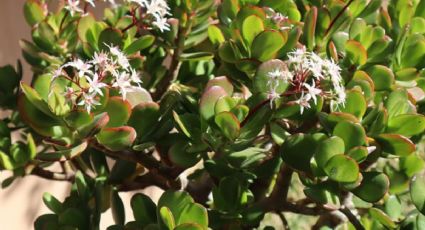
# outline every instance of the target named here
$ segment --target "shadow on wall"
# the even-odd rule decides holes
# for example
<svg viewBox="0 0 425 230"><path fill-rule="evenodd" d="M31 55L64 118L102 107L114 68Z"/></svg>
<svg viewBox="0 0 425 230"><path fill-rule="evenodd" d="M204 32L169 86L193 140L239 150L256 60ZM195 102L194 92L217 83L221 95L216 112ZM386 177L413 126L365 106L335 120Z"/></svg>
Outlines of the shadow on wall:
<svg viewBox="0 0 425 230"><path fill-rule="evenodd" d="M49 192L61 201L67 196L70 185L65 182L48 181L34 176L28 176L21 179L17 179L11 186L5 189L0 189L0 229L7 229L20 230L33 229L33 223L36 217L49 212L42 202L42 197L44 192ZM21 59L24 69L24 81L29 82L32 76L29 65L23 60L18 42L21 39L31 40L30 32L31 28L27 25L22 12L22 8L25 0L0 0L0 67L9 64L15 66L17 59ZM102 217L101 229L105 229L113 222L111 213L107 211ZM154 189L148 189L144 192L151 196L154 201L158 200L161 193ZM129 208L129 201L132 194L127 193L125 194L120 194L123 199L124 204ZM12 175L8 172L0 172L0 183ZM126 216L128 220L132 218L131 209L126 209ZM100 16L102 11L102 6L95 12L96 16ZM0 118L4 117L4 111L0 111ZM51 0L52 4L59 0Z"/></svg>

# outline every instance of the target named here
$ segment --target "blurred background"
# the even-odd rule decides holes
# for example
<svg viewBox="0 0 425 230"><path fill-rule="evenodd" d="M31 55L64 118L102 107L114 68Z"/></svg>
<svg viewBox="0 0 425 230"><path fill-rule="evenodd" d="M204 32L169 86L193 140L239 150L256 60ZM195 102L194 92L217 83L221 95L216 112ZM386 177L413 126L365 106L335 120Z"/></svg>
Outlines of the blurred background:
<svg viewBox="0 0 425 230"><path fill-rule="evenodd" d="M48 181L34 176L27 176L27 177L15 180L13 184L5 189L0 189L0 229L5 230L22 230L33 229L33 223L37 216L50 212L42 202L42 197L44 192L49 192L61 201L68 195L69 188L69 184L65 182ZM32 74L29 66L22 57L18 41L21 39L31 40L30 33L31 29L27 24L24 18L22 11L24 0L0 0L0 67L9 64L16 66L17 60L21 59L24 69L24 81L30 82ZM100 229L104 229L113 223L111 213L108 212L102 215L102 224ZM156 190L151 189L144 191L155 201L158 199L161 193ZM120 194L125 204L129 206L129 199L132 194L128 193L124 194ZM8 172L0 171L0 182L12 175ZM132 219L131 211L126 214L127 219ZM96 11L97 16L101 15L102 7ZM4 112L0 110L0 117L6 116ZM52 3L57 2L57 0L53 0Z"/></svg>

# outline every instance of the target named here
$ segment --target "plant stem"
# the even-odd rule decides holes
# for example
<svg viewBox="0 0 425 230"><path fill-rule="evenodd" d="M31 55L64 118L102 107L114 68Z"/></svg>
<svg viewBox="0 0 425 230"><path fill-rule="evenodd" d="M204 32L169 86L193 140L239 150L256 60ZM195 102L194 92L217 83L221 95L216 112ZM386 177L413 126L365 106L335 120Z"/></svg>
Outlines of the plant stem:
<svg viewBox="0 0 425 230"><path fill-rule="evenodd" d="M364 226L361 223L353 213L346 207L342 208L340 210L349 220L352 223L356 230L365 230Z"/></svg>
<svg viewBox="0 0 425 230"><path fill-rule="evenodd" d="M175 172L172 168L166 166L149 154L143 153L134 152L127 150L119 151L115 152L110 150L99 144L91 142L91 146L96 149L102 152L111 157L138 163L142 165L148 169L150 173L156 174L167 181L169 187L175 188L179 188L179 183L174 179L178 176L179 172Z"/></svg>
<svg viewBox="0 0 425 230"><path fill-rule="evenodd" d="M69 175L60 173L52 172L48 170L46 170L40 167L36 167L31 171L31 175L35 175L45 179L51 180L62 181L67 181L72 182L74 179L74 175Z"/></svg>
<svg viewBox="0 0 425 230"><path fill-rule="evenodd" d="M325 32L325 36L329 33L331 29L339 18L340 18L345 11L354 1L355 0L350 0L339 12L331 22L326 31Z"/></svg>
<svg viewBox="0 0 425 230"><path fill-rule="evenodd" d="M182 27L179 27L179 31L176 39L176 43L177 45L173 52L173 54L171 58L171 61L168 73L161 79L156 88L157 89L152 95L155 100L159 100L166 91L173 81L177 78L180 68L181 65L180 56L183 52L185 47L184 46L185 41L187 35L191 29L191 25L192 23L191 18L189 13L186 26Z"/></svg>

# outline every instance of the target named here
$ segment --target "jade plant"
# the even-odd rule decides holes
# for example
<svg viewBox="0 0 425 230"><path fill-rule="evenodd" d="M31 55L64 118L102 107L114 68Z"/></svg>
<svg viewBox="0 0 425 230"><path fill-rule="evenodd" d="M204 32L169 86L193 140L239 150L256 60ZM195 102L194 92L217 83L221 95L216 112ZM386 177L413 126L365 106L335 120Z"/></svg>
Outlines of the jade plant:
<svg viewBox="0 0 425 230"><path fill-rule="evenodd" d="M59 1L57 8L48 7L49 0L26 0L23 9L25 18L31 28L31 41L21 39L22 56L31 67L33 79L22 81L22 65L0 67L0 107L9 115L0 121L0 169L13 172L13 176L1 182L4 189L17 178L33 175L50 180L66 181L72 184L68 197L62 201L47 193L41 198L51 212L38 217L34 223L34 229L98 229L104 212L111 208L115 224L107 230L141 229L425 229L425 176L424 172L425 90L425 1L417 0L172 0L133 0L119 1L71 0ZM143 189L152 186L164 192L157 203L143 193ZM122 201L119 194L136 191L129 204ZM106 5L102 16L94 16L95 9ZM125 209L131 209L134 215L125 217Z"/></svg>

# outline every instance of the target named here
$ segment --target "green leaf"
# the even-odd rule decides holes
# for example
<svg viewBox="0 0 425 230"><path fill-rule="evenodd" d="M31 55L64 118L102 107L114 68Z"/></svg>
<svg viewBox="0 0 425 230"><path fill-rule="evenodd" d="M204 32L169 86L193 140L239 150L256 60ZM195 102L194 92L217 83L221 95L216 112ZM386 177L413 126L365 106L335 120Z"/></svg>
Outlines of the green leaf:
<svg viewBox="0 0 425 230"><path fill-rule="evenodd" d="M333 135L337 136L343 139L345 144L345 149L350 149L357 146L361 146L365 144L366 142L366 136L365 131L361 125L360 124L344 121L343 122L339 122L335 127L333 133Z"/></svg>
<svg viewBox="0 0 425 230"><path fill-rule="evenodd" d="M167 229L172 230L174 229L176 224L175 225L175 220L171 211L168 207L164 206L160 208L160 215L162 222L167 228Z"/></svg>
<svg viewBox="0 0 425 230"><path fill-rule="evenodd" d="M155 37L151 35L147 35L140 37L140 38L133 42L127 47L124 49L124 53L128 55L130 55L147 48L153 45L154 41L155 41Z"/></svg>
<svg viewBox="0 0 425 230"><path fill-rule="evenodd" d="M87 141L82 142L82 143L64 150L57 151L55 152L45 153L41 153L37 155L37 159L41 160L42 161L52 162L59 161L64 161L72 159L80 155L86 149L88 145Z"/></svg>
<svg viewBox="0 0 425 230"><path fill-rule="evenodd" d="M208 28L208 35L211 42L211 43L215 45L219 45L225 41L224 35L223 34L218 26L214 25L210 25Z"/></svg>
<svg viewBox="0 0 425 230"><path fill-rule="evenodd" d="M27 137L28 152L29 160L30 160L34 159L37 154L37 147L35 142L31 133L29 133L28 132Z"/></svg>
<svg viewBox="0 0 425 230"><path fill-rule="evenodd" d="M8 155L2 151L0 149L0 163L1 167L7 170L11 170L15 169L15 164L12 158Z"/></svg>
<svg viewBox="0 0 425 230"><path fill-rule="evenodd" d="M395 134L382 134L375 138L375 139L381 147L383 151L392 154L402 157L407 156L414 152L416 149L416 147L413 142L409 139L401 135Z"/></svg>
<svg viewBox="0 0 425 230"><path fill-rule="evenodd" d="M83 137L92 136L96 134L103 128L108 124L109 120L109 115L105 112L95 116L91 119L90 117L89 123L86 123L82 126L78 128L79 134Z"/></svg>
<svg viewBox="0 0 425 230"><path fill-rule="evenodd" d="M259 161L265 157L265 150L260 148L255 147L251 147L241 151L233 152L227 155L227 159L232 166L238 168L246 168L251 166L254 164L259 163Z"/></svg>
<svg viewBox="0 0 425 230"><path fill-rule="evenodd" d="M110 97L108 101L106 106L103 111L108 113L110 119L106 127L119 127L125 125L129 119L131 115L132 109L131 111L131 106L127 100L123 100L121 97L115 96L117 97Z"/></svg>
<svg viewBox="0 0 425 230"><path fill-rule="evenodd" d="M328 160L334 156L339 154L343 154L345 151L344 141L340 137L334 136L331 137L321 142L319 142L319 147L318 145L317 151L314 156L316 162L318 166L319 167L323 169L328 161Z"/></svg>
<svg viewBox="0 0 425 230"><path fill-rule="evenodd" d="M355 65L360 66L366 63L368 56L367 57L367 52L365 48L360 42L353 40L348 40L345 46L346 56L350 62L350 63Z"/></svg>
<svg viewBox="0 0 425 230"><path fill-rule="evenodd" d="M27 0L24 5L24 15L26 20L29 25L33 26L38 23L42 21L46 16L42 5L39 1L33 0Z"/></svg>
<svg viewBox="0 0 425 230"><path fill-rule="evenodd" d="M37 109L41 111L45 114L53 118L55 118L55 116L50 110L47 104L42 98L38 92L37 92L32 88L28 85L23 82L21 82L21 88L26 97Z"/></svg>
<svg viewBox="0 0 425 230"><path fill-rule="evenodd" d="M424 216L425 214L425 192L424 194L425 188L425 179L424 174L418 174L413 177L410 183L410 193L411 199L413 203L420 213L421 212Z"/></svg>
<svg viewBox="0 0 425 230"><path fill-rule="evenodd" d="M232 84L229 79L225 76L218 76L220 77L216 77L208 81L207 86L206 84L205 89L207 89L213 86L219 86L223 88L230 97L233 94L234 88Z"/></svg>
<svg viewBox="0 0 425 230"><path fill-rule="evenodd" d="M154 202L146 195L141 193L136 193L138 194L133 195L130 202L133 213L134 219L142 225L145 226L149 224L151 224L156 223L157 219L156 210L156 206Z"/></svg>
<svg viewBox="0 0 425 230"><path fill-rule="evenodd" d="M385 66L381 65L375 65L373 66L368 68L366 71L372 79L375 85L375 90L379 91L382 90L391 90L392 85L394 84L395 78L394 74L393 74L392 70Z"/></svg>
<svg viewBox="0 0 425 230"><path fill-rule="evenodd" d="M418 154L414 153L415 154L410 154L409 156L402 158L399 159L400 163L400 170L402 170L409 178L413 176L414 174L418 173L424 169L425 167L425 163L423 159Z"/></svg>
<svg viewBox="0 0 425 230"><path fill-rule="evenodd" d="M34 225L34 229L37 230L43 230L58 229L60 228L58 219L58 215L54 214L45 214L40 216L35 220Z"/></svg>
<svg viewBox="0 0 425 230"><path fill-rule="evenodd" d="M160 210L165 207L171 212L173 217L174 217L175 222L173 223L180 223L180 219L182 215L183 211L186 207L186 205L194 203L193 199L192 199L188 193L180 191L175 191L169 190L165 192L164 192L162 196L160 198L158 202L158 217L160 214Z"/></svg>
<svg viewBox="0 0 425 230"><path fill-rule="evenodd" d="M201 228L202 229L207 229L208 227L208 214L206 208L201 205L196 203L191 203L193 204L187 204L183 210L182 211L180 219L178 221L177 225L187 224L194 223L198 224Z"/></svg>
<svg viewBox="0 0 425 230"><path fill-rule="evenodd" d="M285 42L285 40L281 33L277 31L273 30L265 30L256 36L252 44L252 56L260 61L266 61L275 57L277 52L282 48Z"/></svg>
<svg viewBox="0 0 425 230"><path fill-rule="evenodd" d="M223 134L230 140L234 140L239 136L240 132L240 125L238 120L237 117L230 112L221 112L215 116L215 122L220 129Z"/></svg>
<svg viewBox="0 0 425 230"><path fill-rule="evenodd" d="M188 138L196 138L200 136L201 134L200 127L200 123L199 116L192 114L188 113L184 114L177 114L174 110L173 113L173 117L177 127L181 133L185 134Z"/></svg>
<svg viewBox="0 0 425 230"><path fill-rule="evenodd" d="M203 93L203 94L200 100L200 113L203 118L208 121L210 119L215 115L215 105L219 98L228 94L226 92L222 87L218 86L213 86L209 88Z"/></svg>
<svg viewBox="0 0 425 230"><path fill-rule="evenodd" d="M122 33L118 30L113 28L107 28L100 33L98 42L98 46L100 50L109 50L108 46L115 46L122 47L123 43L122 37Z"/></svg>
<svg viewBox="0 0 425 230"><path fill-rule="evenodd" d="M214 58L214 54L209 52L195 52L191 53L184 53L179 56L179 60L182 61L201 61L210 60Z"/></svg>
<svg viewBox="0 0 425 230"><path fill-rule="evenodd" d="M363 161L367 158L368 154L368 150L367 147L361 146L357 146L359 147L355 147L349 150L346 154L348 156L355 160L359 163Z"/></svg>
<svg viewBox="0 0 425 230"><path fill-rule="evenodd" d="M352 182L356 181L359 175L359 167L356 161L349 157L345 155L336 155L329 159L326 164L324 168L325 173L329 176L329 178L335 181L342 182Z"/></svg>
<svg viewBox="0 0 425 230"><path fill-rule="evenodd" d="M62 203L59 201L53 196L49 193L45 192L43 195L43 201L46 206L53 212L57 214L59 214L62 210Z"/></svg>
<svg viewBox="0 0 425 230"><path fill-rule="evenodd" d="M311 9L306 12L305 17L304 24L304 28L303 32L304 32L306 44L308 49L312 51L315 46L315 39L316 25L317 21L318 11L317 7L312 7Z"/></svg>
<svg viewBox="0 0 425 230"><path fill-rule="evenodd" d="M296 134L288 137L285 141L281 147L280 151L282 158L286 163L292 167L297 170L308 172L311 172L310 165L310 161L316 149L317 143L310 135L302 134Z"/></svg>
<svg viewBox="0 0 425 230"><path fill-rule="evenodd" d="M385 102L385 108L387 108L389 118L391 119L396 116L408 113L411 109L411 103L409 102L408 95L407 91L403 89L399 89L390 93L386 101Z"/></svg>
<svg viewBox="0 0 425 230"><path fill-rule="evenodd" d="M174 230L204 230L205 228L204 229L201 225L194 223L183 223L185 224L181 224L175 227Z"/></svg>
<svg viewBox="0 0 425 230"><path fill-rule="evenodd" d="M354 194L363 200L372 203L374 203L380 200L387 192L389 188L389 184L390 184L388 177L384 174L379 172L362 172L363 178L363 179L360 185L355 189L353 191Z"/></svg>
<svg viewBox="0 0 425 230"><path fill-rule="evenodd" d="M327 205L325 206L330 207L338 209L340 204L340 202L337 191L336 190L331 184L327 183L323 183L319 184L306 187L303 192L307 197L320 204Z"/></svg>
<svg viewBox="0 0 425 230"><path fill-rule="evenodd" d="M377 220L383 225L391 229L395 229L397 226L395 222L391 220L391 218L385 214L382 210L372 207L373 208L369 209L369 213L373 219Z"/></svg>
<svg viewBox="0 0 425 230"><path fill-rule="evenodd" d="M125 211L123 202L117 190L115 189L114 189L111 194L111 209L113 218L115 223L120 225L124 225L125 221Z"/></svg>
<svg viewBox="0 0 425 230"><path fill-rule="evenodd" d="M94 37L94 36L93 32L96 21L93 15L91 14L86 14L79 19L77 27L77 31L79 39L83 42L88 42L88 38L90 37ZM97 45L95 44L90 44L92 45L96 45L97 48Z"/></svg>
<svg viewBox="0 0 425 230"><path fill-rule="evenodd" d="M385 202L384 209L385 211L391 219L395 219L395 220L399 219L402 213L402 206L400 202L400 201L396 195L390 195L386 201Z"/></svg>
<svg viewBox="0 0 425 230"><path fill-rule="evenodd" d="M168 157L169 157L171 162L172 162L176 165L182 168L189 168L193 166L200 160L198 154L189 152L187 143L182 141L175 141L175 142L168 151Z"/></svg>
<svg viewBox="0 0 425 230"><path fill-rule="evenodd" d="M134 128L137 133L138 139L142 140L149 136L153 132L155 131L158 121L160 117L160 107L157 103L153 102L143 102L134 107L130 117L128 121L128 125Z"/></svg>
<svg viewBox="0 0 425 230"><path fill-rule="evenodd" d="M220 98L219 98L217 102L216 101L215 110L215 114L218 114L222 112L228 112L232 110L237 104L238 102L233 98L229 96L224 96Z"/></svg>
<svg viewBox="0 0 425 230"><path fill-rule="evenodd" d="M400 115L395 117L388 122L387 128L387 132L389 133L393 133L402 135L408 137L420 134L424 132L425 128L425 116L418 114L403 114L405 115Z"/></svg>
<svg viewBox="0 0 425 230"><path fill-rule="evenodd" d="M105 128L100 131L96 136L98 142L110 150L114 151L118 151L126 149L130 147L133 143L136 137L136 131L131 127L127 126L123 126L121 127Z"/></svg>
<svg viewBox="0 0 425 230"><path fill-rule="evenodd" d="M262 20L259 16L255 15L252 15L247 17L243 20L242 27L242 35L246 42L248 46L252 46L251 45L255 37L264 30L264 25Z"/></svg>
<svg viewBox="0 0 425 230"><path fill-rule="evenodd" d="M361 91L355 90L351 90L346 92L346 98L345 105L343 106L339 106L339 111L347 113L352 114L358 118L361 119L365 113L367 108L367 102Z"/></svg>

